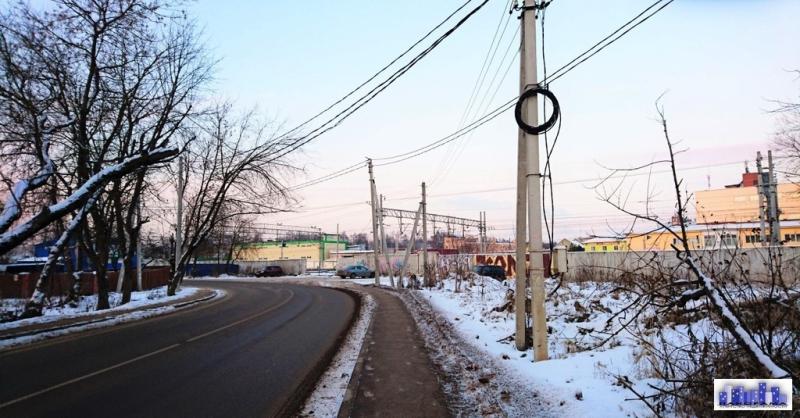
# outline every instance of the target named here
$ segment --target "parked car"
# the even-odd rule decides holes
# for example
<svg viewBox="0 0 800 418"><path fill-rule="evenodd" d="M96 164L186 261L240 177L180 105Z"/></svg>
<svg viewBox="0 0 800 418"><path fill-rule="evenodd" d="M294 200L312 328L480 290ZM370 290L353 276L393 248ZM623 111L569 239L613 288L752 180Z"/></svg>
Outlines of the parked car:
<svg viewBox="0 0 800 418"><path fill-rule="evenodd" d="M502 281L506 279L506 275L504 267L493 265L477 265L473 267L473 272L479 275L484 276L491 277L497 280Z"/></svg>
<svg viewBox="0 0 800 418"><path fill-rule="evenodd" d="M284 276L285 274L280 266L266 266L264 269L256 273L256 277L271 277Z"/></svg>
<svg viewBox="0 0 800 418"><path fill-rule="evenodd" d="M354 279L358 277L363 278L370 278L375 277L375 272L372 270L362 265L351 265L341 269L337 269L336 275L342 278L349 278Z"/></svg>

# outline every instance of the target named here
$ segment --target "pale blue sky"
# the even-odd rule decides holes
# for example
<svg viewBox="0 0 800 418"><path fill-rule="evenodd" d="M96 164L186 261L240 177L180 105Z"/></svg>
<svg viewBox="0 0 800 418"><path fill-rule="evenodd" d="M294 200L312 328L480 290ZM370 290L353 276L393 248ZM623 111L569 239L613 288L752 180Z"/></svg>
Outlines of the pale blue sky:
<svg viewBox="0 0 800 418"><path fill-rule="evenodd" d="M605 173L598 163L619 166L632 165L665 155L664 143L652 103L663 91L669 91L663 101L674 137L691 150L679 160L686 167L754 159L756 149L766 150L775 122L768 99L797 98L800 82L786 70L800 68L800 0L676 0L672 5L552 85L564 112L562 133L553 160L554 182L591 178ZM433 1L200 1L190 6L215 54L221 59L215 87L221 96L234 98L241 106L255 106L290 127L305 119L367 78L458 6L461 0ZM457 128L490 42L507 1L491 0L485 8L390 88L339 127L308 145L296 160L308 170L296 183L351 165L366 156L375 157L407 151L451 133ZM484 209L496 236L512 236L514 192L510 190L436 197L443 194L513 187L515 173L516 127L510 112L455 143L403 164L375 169L379 191L387 195L386 206L415 209L416 199L399 199L418 194L420 181L429 181L429 211L475 218ZM555 0L548 9L546 22L547 60L551 72L648 6L649 1L611 0L607 1ZM369 199L365 170L299 192L298 197L309 211L264 220L296 225L316 225L333 232L338 222L342 230L360 232L370 229L367 205L344 205ZM606 218L614 222L619 216L596 198L588 183L556 185L557 237L605 233ZM705 188L708 174L714 187L737 182L744 163L684 172L689 191ZM518 93L518 65L516 60L495 97L494 107ZM656 205L668 214L667 177L655 176L657 187L665 192ZM519 22L512 18L494 65L498 64Z"/></svg>

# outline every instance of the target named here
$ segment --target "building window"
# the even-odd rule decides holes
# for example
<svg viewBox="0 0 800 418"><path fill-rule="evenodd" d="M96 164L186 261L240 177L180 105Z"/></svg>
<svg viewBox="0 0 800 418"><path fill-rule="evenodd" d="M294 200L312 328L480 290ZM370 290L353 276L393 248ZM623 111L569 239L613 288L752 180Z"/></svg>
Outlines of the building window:
<svg viewBox="0 0 800 418"><path fill-rule="evenodd" d="M760 236L756 234L748 234L750 235L745 235L745 241L746 243L755 244L760 242Z"/></svg>
<svg viewBox="0 0 800 418"><path fill-rule="evenodd" d="M607 251L607 246L603 245L602 247L602 251Z"/></svg>
<svg viewBox="0 0 800 418"><path fill-rule="evenodd" d="M617 245L615 245L614 248L615 251L619 250L619 246Z"/></svg>
<svg viewBox="0 0 800 418"><path fill-rule="evenodd" d="M723 233L720 237L722 245L726 247L737 247L738 245L738 238L736 235L727 233Z"/></svg>
<svg viewBox="0 0 800 418"><path fill-rule="evenodd" d="M794 233L796 234L785 234L785 238L784 241L791 242L796 242L800 241L800 234Z"/></svg>
<svg viewBox="0 0 800 418"><path fill-rule="evenodd" d="M714 235L709 235L704 237L704 247L714 247L716 244L716 236Z"/></svg>

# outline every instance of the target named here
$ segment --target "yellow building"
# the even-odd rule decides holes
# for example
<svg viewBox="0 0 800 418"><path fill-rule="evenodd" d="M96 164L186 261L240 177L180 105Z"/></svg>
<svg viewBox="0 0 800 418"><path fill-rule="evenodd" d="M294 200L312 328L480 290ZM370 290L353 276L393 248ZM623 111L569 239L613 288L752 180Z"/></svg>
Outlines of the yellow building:
<svg viewBox="0 0 800 418"><path fill-rule="evenodd" d="M700 191L695 192L697 224L687 226L686 231L690 249L751 248L761 246L758 189L757 185L758 177L756 173L743 173L741 183L720 189ZM777 191L780 225L780 235L783 246L800 246L800 186L793 184L777 184ZM679 246L679 239L675 234L680 235L680 226L671 227L675 233L665 230L629 234L626 238L629 248L634 251L671 250L673 245Z"/></svg>
<svg viewBox="0 0 800 418"><path fill-rule="evenodd" d="M760 239L760 222L747 222L745 223L704 224L688 225L686 230L690 249L711 249L752 248L762 246ZM659 231L637 234L630 234L627 238L630 251L671 250L673 244L680 248L679 238L664 229ZM800 220L780 221L780 234L783 246L792 247L800 247ZM680 227L672 226L674 233L680 236L681 232Z"/></svg>
<svg viewBox="0 0 800 418"><path fill-rule="evenodd" d="M285 259L306 259L308 268L317 268L320 264L320 260L326 260L330 258L332 251L340 251L346 249L347 242L337 240L335 235L324 235L321 240L302 240L268 241L243 245L238 253L237 260L248 261L265 261Z"/></svg>
<svg viewBox="0 0 800 418"><path fill-rule="evenodd" d="M696 218L698 224L730 223L739 222L759 222L759 199L757 186L741 186L739 187L729 187L722 189L709 190L696 192ZM777 184L778 207L780 212L779 220L800 220L800 185L790 184Z"/></svg>
<svg viewBox="0 0 800 418"><path fill-rule="evenodd" d="M628 250L629 244L626 238L598 238L589 239L581 242L586 252L600 252L623 251Z"/></svg>

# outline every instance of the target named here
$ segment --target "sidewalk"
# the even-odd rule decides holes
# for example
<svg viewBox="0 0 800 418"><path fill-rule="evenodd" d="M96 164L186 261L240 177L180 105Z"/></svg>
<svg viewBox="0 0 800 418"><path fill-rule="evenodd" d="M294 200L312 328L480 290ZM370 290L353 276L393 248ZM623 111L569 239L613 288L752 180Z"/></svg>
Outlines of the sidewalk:
<svg viewBox="0 0 800 418"><path fill-rule="evenodd" d="M26 336L84 326L111 320L124 315L139 311L149 311L167 307L179 308L204 301L215 297L217 293L213 290L209 289L199 289L196 293L180 298L141 307L133 307L129 309L121 309L110 311L99 311L93 314L70 317L44 322L37 322L4 329L0 329L0 340L22 337Z"/></svg>
<svg viewBox="0 0 800 418"><path fill-rule="evenodd" d="M429 359L422 339L416 327L414 320L403 303L392 291L368 287L361 288L372 295L377 303L371 326L364 342L348 392L339 413L339 417L445 417L450 416L440 384Z"/></svg>

